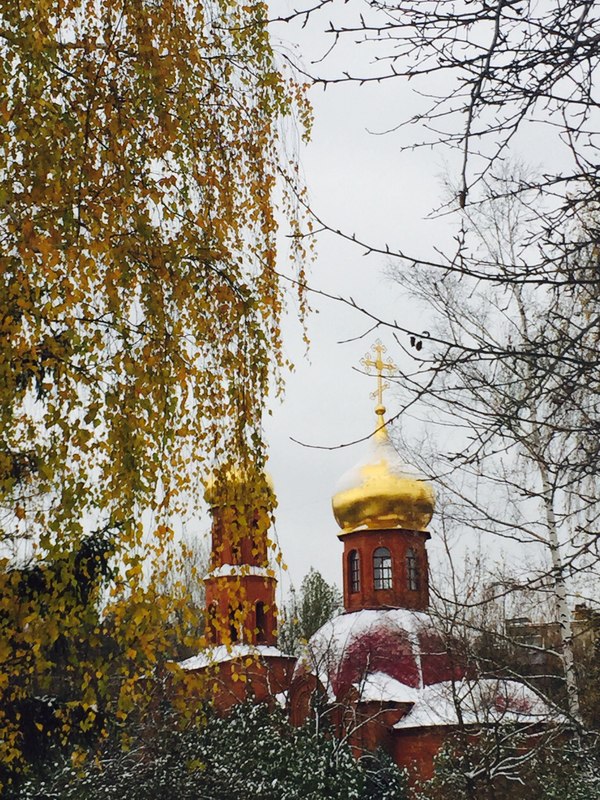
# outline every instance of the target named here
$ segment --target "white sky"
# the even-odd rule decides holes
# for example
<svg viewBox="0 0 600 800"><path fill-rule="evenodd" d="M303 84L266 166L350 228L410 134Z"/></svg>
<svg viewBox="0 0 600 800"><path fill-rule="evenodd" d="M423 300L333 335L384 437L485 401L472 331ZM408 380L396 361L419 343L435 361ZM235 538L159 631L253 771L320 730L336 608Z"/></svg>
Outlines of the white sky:
<svg viewBox="0 0 600 800"><path fill-rule="evenodd" d="M297 587L311 565L320 570L327 581L341 585L341 546L331 508L331 497L338 478L360 459L366 448L366 443L338 447L365 437L373 431L374 403L370 396L376 384L360 372L360 360L379 337L401 369L409 366L388 330L364 335L371 325L361 314L335 301L311 295L309 299L314 310L307 322L310 347L306 353L293 302L284 326L285 353L297 365L294 373L288 376L284 402L273 404L273 415L264 422L270 449L269 468L278 498L276 533L292 581ZM423 134L415 125L387 135L372 135L400 124L429 103L415 93L416 81L393 80L378 84L344 84L310 90L315 119L311 143L301 147L299 155L312 209L328 224L373 244L437 260L435 249L451 253L459 220L430 216L445 200L444 177L455 174L447 151L424 149L401 151L401 146L418 141ZM380 318L397 321L417 331L429 328L426 310L419 309L385 276L386 258L379 255L363 256L361 249L332 234L321 234L317 241L317 257L307 278L311 287L336 295L351 297ZM275 25L272 31L279 51L308 66L326 52L329 42L324 31L331 13L342 14L347 21L364 2L339 0L303 31L297 26ZM345 69L355 74L369 74L372 50L346 43L315 69L332 76ZM536 168L541 155L539 130L519 141L519 155ZM545 134L543 155L554 162L558 154L558 141ZM273 12L283 15L302 0L270 0ZM435 515L431 524L430 561L439 545ZM390 416L396 412L393 391L388 391L385 402ZM404 431L410 434L414 420L403 418ZM426 90L443 89L427 80ZM295 439L316 447L304 447L291 440ZM289 579L280 581L285 593Z"/></svg>
<svg viewBox="0 0 600 800"><path fill-rule="evenodd" d="M363 316L335 301L309 296L314 312L308 319L310 347L306 354L299 325L291 314L285 327L286 350L297 367L287 379L286 397L265 425L271 449L270 468L279 502L276 531L293 582L297 586L311 565L319 569L327 580L341 585L341 545L336 536L337 526L331 512L331 498L337 479L358 460L366 447L364 443L333 450L307 448L293 442L291 438L322 447L331 447L362 438L373 431L374 401L369 397L376 383L359 372L361 359L378 336L388 347L388 354L398 361L402 357L388 332L372 333L361 340L341 345L340 341L362 335L371 326ZM315 120L311 143L299 153L313 209L329 224L376 243L386 242L412 252L431 253L432 245L450 241L446 222L424 220L434 206L438 205L443 193L441 177L445 168L439 155L426 151L400 155L397 135L373 136L367 129L396 123L407 114L412 94L399 83L378 86L346 85L310 91ZM383 276L386 260L380 256L364 257L358 248L329 233L318 237L317 258L310 271L309 282L312 287L354 299L381 317L402 320L423 330L426 326L398 288ZM321 50L320 39L312 31L300 41L299 55L305 62ZM297 31L278 26L274 33L289 41ZM389 411L393 413L394 401L391 390L385 399Z"/></svg>

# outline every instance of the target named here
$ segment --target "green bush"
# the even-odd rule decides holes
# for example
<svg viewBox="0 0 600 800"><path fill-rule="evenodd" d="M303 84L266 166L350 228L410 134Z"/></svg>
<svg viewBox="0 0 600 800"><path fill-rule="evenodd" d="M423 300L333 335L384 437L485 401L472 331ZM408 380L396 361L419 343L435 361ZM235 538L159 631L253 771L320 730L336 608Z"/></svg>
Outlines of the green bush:
<svg viewBox="0 0 600 800"><path fill-rule="evenodd" d="M356 761L348 747L308 726L297 728L290 726L281 712L271 712L263 706L239 705L224 719L212 715L200 726L179 731L176 725L163 724L159 730L138 735L125 753L115 747L75 768L70 761L56 760L45 777L26 780L11 796L18 800L80 800L87 798L106 800L282 800L406 800L405 775L386 757L372 756Z"/></svg>

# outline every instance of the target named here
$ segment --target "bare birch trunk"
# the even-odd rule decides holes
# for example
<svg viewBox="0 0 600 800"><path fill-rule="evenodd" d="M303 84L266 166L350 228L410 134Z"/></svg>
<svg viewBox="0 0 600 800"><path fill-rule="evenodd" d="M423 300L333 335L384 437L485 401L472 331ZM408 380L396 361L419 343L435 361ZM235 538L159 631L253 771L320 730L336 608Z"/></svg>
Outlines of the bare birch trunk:
<svg viewBox="0 0 600 800"><path fill-rule="evenodd" d="M560 647L567 694L568 709L571 717L578 725L582 724L573 649L573 639L570 608L568 604L563 561L561 556L557 522L554 505L554 490L550 480L548 465L542 455L537 409L530 408L532 426L530 438L533 446L525 446L529 451L529 456L533 458L538 468L542 486L542 493L549 548L551 557L554 588L554 597L560 640ZM522 330L528 339L528 322L527 313L520 290L516 289L514 294L519 310ZM535 381L531 373L531 363L526 364L526 384L529 389Z"/></svg>
<svg viewBox="0 0 600 800"><path fill-rule="evenodd" d="M570 610L568 606L563 564L561 556L556 519L553 502L553 491L549 478L547 467L544 463L538 461L538 466L542 483L544 507L548 532L548 545L551 553L555 603L561 642L561 650L570 717L581 725L581 717L575 665L573 650L573 637Z"/></svg>

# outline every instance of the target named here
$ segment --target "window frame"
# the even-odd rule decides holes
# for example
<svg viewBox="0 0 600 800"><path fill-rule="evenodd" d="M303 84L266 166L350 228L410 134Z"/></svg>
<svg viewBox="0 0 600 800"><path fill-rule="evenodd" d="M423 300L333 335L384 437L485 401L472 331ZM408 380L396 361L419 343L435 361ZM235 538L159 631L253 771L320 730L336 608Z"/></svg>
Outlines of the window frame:
<svg viewBox="0 0 600 800"><path fill-rule="evenodd" d="M360 592L361 588L360 561L360 553L355 549L348 554L348 581L349 593L354 594Z"/></svg>
<svg viewBox="0 0 600 800"><path fill-rule="evenodd" d="M255 622L257 631L256 634L256 639L258 644L264 643L266 641L267 629L267 619L265 607L265 603L260 600L255 603Z"/></svg>
<svg viewBox="0 0 600 800"><path fill-rule="evenodd" d="M230 644L236 644L242 641L242 637L240 634L240 630L238 626L238 621L236 620L236 616L240 609L239 607L234 607L230 605L228 613L229 630Z"/></svg>
<svg viewBox="0 0 600 800"><path fill-rule="evenodd" d="M414 548L410 547L407 551L406 555L407 573L407 584L409 591L419 591L420 585L420 581L419 566L417 554Z"/></svg>
<svg viewBox="0 0 600 800"><path fill-rule="evenodd" d="M385 590L389 590L393 588L393 568L391 552L387 547L377 547L373 552L372 560L373 566L373 583L375 591Z"/></svg>

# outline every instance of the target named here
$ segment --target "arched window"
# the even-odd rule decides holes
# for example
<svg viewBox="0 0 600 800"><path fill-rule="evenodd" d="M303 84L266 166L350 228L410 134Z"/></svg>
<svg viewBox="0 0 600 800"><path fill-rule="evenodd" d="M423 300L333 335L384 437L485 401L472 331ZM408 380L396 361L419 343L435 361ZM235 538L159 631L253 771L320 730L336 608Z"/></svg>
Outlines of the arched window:
<svg viewBox="0 0 600 800"><path fill-rule="evenodd" d="M216 602L212 602L208 608L207 631L207 638L212 642L217 642L217 606Z"/></svg>
<svg viewBox="0 0 600 800"><path fill-rule="evenodd" d="M266 631L266 616L264 604L262 601L257 601L255 609L256 626L257 632L257 642L261 643L265 641Z"/></svg>
<svg viewBox="0 0 600 800"><path fill-rule="evenodd" d="M348 559L349 589L352 594L360 591L360 560L359 553L355 550L350 552Z"/></svg>
<svg viewBox="0 0 600 800"><path fill-rule="evenodd" d="M231 560L232 564L236 565L241 563L241 543L239 539L234 539L231 544Z"/></svg>
<svg viewBox="0 0 600 800"><path fill-rule="evenodd" d="M229 606L229 619L230 641L232 643L238 642L239 634L238 628L239 622L239 616L238 611L240 610Z"/></svg>
<svg viewBox="0 0 600 800"><path fill-rule="evenodd" d="M413 548L409 548L406 554L408 587L410 591L417 591L419 588L419 569L417 556Z"/></svg>
<svg viewBox="0 0 600 800"><path fill-rule="evenodd" d="M373 556L374 587L376 590L381 589L392 589L392 563L390 551L386 548L380 547L374 551Z"/></svg>

